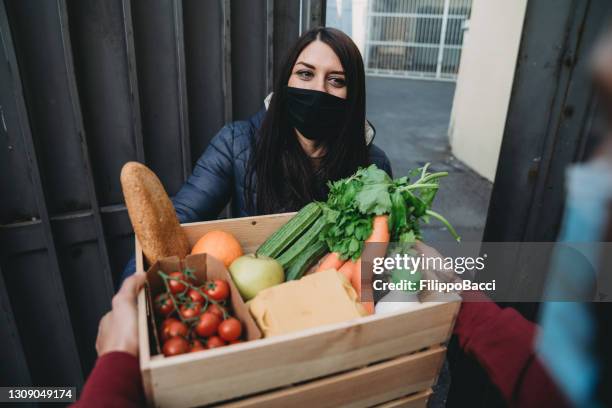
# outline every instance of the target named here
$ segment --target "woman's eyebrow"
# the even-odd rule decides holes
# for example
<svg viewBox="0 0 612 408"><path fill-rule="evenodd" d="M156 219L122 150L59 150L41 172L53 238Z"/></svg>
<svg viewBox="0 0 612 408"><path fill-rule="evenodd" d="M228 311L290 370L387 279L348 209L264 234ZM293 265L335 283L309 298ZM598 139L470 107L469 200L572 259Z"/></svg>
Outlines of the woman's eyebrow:
<svg viewBox="0 0 612 408"><path fill-rule="evenodd" d="M298 61L295 65L301 64L311 69L316 70L316 67L312 65L302 61ZM333 74L338 74L345 75L345 72L343 71L331 71L328 73Z"/></svg>
<svg viewBox="0 0 612 408"><path fill-rule="evenodd" d="M316 67L310 64L300 61L299 60L296 64L296 65L301 64L311 69L316 70Z"/></svg>

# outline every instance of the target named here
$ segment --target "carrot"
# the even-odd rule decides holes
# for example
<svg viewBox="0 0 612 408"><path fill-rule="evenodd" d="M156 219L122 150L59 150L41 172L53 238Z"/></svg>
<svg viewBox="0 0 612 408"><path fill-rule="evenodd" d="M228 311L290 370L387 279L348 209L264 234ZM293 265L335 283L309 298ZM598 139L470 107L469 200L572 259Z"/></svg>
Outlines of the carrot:
<svg viewBox="0 0 612 408"><path fill-rule="evenodd" d="M373 301L369 301L367 302L361 302L361 304L364 308L370 315L375 313L375 308L374 303Z"/></svg>
<svg viewBox="0 0 612 408"><path fill-rule="evenodd" d="M388 243L390 240L390 235L388 225L388 215L380 215L374 217L372 231L370 237L364 242Z"/></svg>
<svg viewBox="0 0 612 408"><path fill-rule="evenodd" d="M376 252L382 252L378 255L384 256L390 239L390 235L388 227L388 215L381 215L379 216L375 216L373 222L373 226L371 234L365 242L368 243L374 243L383 244L383 245L375 247ZM361 299L362 291L361 257L355 263L351 277L351 283ZM374 304L371 300L365 302L361 302L364 307L370 314L374 314ZM367 289L371 292L371 288Z"/></svg>
<svg viewBox="0 0 612 408"><path fill-rule="evenodd" d="M376 257L384 257L386 253L387 247L390 240L390 235L388 227L388 215L374 216L372 231L365 243L375 243L378 245L371 246L368 249L366 244L364 247L364 251L369 251L365 259L373 259ZM358 266L355 269L351 277L351 282L359 294L361 294L361 257L356 262Z"/></svg>
<svg viewBox="0 0 612 408"><path fill-rule="evenodd" d="M370 235L366 240L365 243L375 243L379 245L372 246L368 249L366 244L364 247L364 251L369 250L366 259L372 259L375 257L384 257L386 253L387 247L390 240L390 235L388 227L388 215L374 216L372 231ZM361 290L356 288L358 284L361 288L361 257L356 261L358 266L351 277L351 281L356 290L361 294Z"/></svg>
<svg viewBox="0 0 612 408"><path fill-rule="evenodd" d="M352 264L353 273L351 279L351 283L357 294L361 304L368 313L369 314L374 314L374 301L361 301L362 290L361 271L361 258L356 261L350 261L353 265Z"/></svg>
<svg viewBox="0 0 612 408"><path fill-rule="evenodd" d="M340 259L340 254L336 252L331 252L324 257L315 272L319 272L330 269L334 269L340 271L341 267L346 263Z"/></svg>
<svg viewBox="0 0 612 408"><path fill-rule="evenodd" d="M348 281L352 283L351 281L354 269L355 269L355 261L349 260L342 265L340 269L338 269L338 272L342 273L347 279Z"/></svg>
<svg viewBox="0 0 612 408"><path fill-rule="evenodd" d="M350 261L353 265L351 269L352 269L352 273L350 281L358 296L361 297L362 287L361 289L362 284L361 277L361 258L360 258L356 261Z"/></svg>

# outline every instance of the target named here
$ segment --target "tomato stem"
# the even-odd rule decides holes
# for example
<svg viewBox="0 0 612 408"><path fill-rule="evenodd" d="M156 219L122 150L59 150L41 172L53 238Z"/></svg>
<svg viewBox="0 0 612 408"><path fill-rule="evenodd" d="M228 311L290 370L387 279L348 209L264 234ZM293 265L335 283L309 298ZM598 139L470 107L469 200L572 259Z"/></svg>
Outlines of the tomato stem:
<svg viewBox="0 0 612 408"><path fill-rule="evenodd" d="M179 278L171 277L167 274L160 270L158 273L162 278L164 280L164 284L172 300L178 314L182 321L185 322L180 313L179 309L172 293L166 280L173 280L183 284L187 288L182 292L186 292L188 289L192 289L199 293L206 301L202 308L205 312L208 308L210 303L217 305L220 309L224 310L224 319L227 312L221 307L219 303L211 298L198 287L193 285L186 281ZM193 274L192 270L186 268L186 271ZM195 275L192 276L196 279Z"/></svg>
<svg viewBox="0 0 612 408"><path fill-rule="evenodd" d="M166 274L161 271L158 271L158 272L162 278L168 294L174 306L175 310L178 315L179 319L184 323L186 323L180 312L178 305L175 299L173 294L170 290L169 286L167 282L168 279L172 279Z"/></svg>

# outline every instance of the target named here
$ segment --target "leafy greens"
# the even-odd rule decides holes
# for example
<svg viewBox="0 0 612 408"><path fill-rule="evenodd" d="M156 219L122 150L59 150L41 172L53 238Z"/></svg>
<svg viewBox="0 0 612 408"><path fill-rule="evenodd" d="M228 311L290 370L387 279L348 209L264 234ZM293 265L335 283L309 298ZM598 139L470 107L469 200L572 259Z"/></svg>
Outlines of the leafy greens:
<svg viewBox="0 0 612 408"><path fill-rule="evenodd" d="M389 230L392 242L411 244L418 239L422 239L420 228L421 219L428 224L430 217L443 223L456 240L460 239L451 224L441 215L431 210L432 204L439 187L439 180L449 174L445 172L428 173L429 164L410 172L408 176L392 180L387 173L373 164L366 168L361 168L352 176L328 184L330 190L327 202L323 204L323 215L328 223L321 233L320 238L325 241L331 251L340 253L342 258L355 260L360 257L365 241L371 234L373 217L377 215L389 214Z"/></svg>

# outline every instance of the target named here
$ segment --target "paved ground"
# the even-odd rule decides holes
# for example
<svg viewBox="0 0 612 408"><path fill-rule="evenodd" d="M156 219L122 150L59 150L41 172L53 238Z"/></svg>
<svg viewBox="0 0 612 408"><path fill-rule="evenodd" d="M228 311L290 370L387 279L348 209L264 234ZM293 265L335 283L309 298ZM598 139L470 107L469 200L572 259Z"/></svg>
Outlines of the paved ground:
<svg viewBox="0 0 612 408"><path fill-rule="evenodd" d="M429 162L433 171L448 171L449 176L443 180L433 208L444 215L455 227L465 242L481 240L485 223L492 184L471 170L451 154L447 134L455 87L453 83L367 77L367 117L374 125L377 131L375 143L385 151L390 158L395 178L406 175L409 170ZM451 375L445 362L429 403L429 408L440 408L446 406L446 398L451 380ZM453 238L444 230L433 225L424 230L425 239L435 245L435 241L449 241Z"/></svg>
<svg viewBox="0 0 612 408"><path fill-rule="evenodd" d="M492 184L471 170L451 154L448 142L447 131L453 100L455 83L371 77L367 77L367 117L374 125L377 131L375 143L387 153L391 161L395 177L406 175L409 170L430 161L432 170L449 172L449 176L442 181L440 190L434 204L434 209L444 215L457 229L464 241L479 241L482 236ZM452 239L448 233L433 225L425 231L426 238L431 242L443 240L448 241Z"/></svg>

